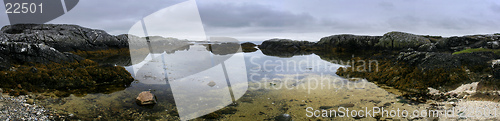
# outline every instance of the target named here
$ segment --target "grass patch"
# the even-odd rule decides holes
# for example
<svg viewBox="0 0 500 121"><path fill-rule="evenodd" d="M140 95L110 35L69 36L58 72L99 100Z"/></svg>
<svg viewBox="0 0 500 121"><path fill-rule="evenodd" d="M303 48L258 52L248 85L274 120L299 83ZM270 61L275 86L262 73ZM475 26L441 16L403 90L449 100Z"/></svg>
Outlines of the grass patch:
<svg viewBox="0 0 500 121"><path fill-rule="evenodd" d="M500 55L500 49L493 49L477 48L469 48L471 49L467 49L452 53L454 54L452 55L459 54L467 53L478 52L492 52L497 55Z"/></svg>

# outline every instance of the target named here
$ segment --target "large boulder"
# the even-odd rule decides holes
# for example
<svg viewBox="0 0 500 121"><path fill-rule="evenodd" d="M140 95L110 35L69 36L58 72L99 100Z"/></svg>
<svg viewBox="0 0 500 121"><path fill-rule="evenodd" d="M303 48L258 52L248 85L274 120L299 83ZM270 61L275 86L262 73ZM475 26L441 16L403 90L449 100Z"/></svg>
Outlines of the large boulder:
<svg viewBox="0 0 500 121"><path fill-rule="evenodd" d="M493 49L497 49L498 47L498 41L500 41L500 35L494 35L489 34L485 35L472 35L457 37L459 36L448 37L450 38L444 38L436 43L436 47L439 49L453 51L459 51L468 48L480 48L480 47Z"/></svg>
<svg viewBox="0 0 500 121"><path fill-rule="evenodd" d="M67 25L45 24L18 24L16 25L12 25L4 26L0 31L0 41L7 42L22 42L36 44L45 44L54 48L59 51L64 52L80 50L84 51L91 50L97 50L113 48L121 48L128 47L128 43L125 36L114 36L109 34L102 30L91 29L83 27L76 25Z"/></svg>
<svg viewBox="0 0 500 121"><path fill-rule="evenodd" d="M317 44L318 46L329 47L341 47L343 48L356 50L363 49L373 49L375 44L379 42L379 39L383 36L362 36L347 34L343 34L341 35L334 35L326 37L321 38L320 40Z"/></svg>
<svg viewBox="0 0 500 121"><path fill-rule="evenodd" d="M390 32L383 35L383 36L376 45L378 47L380 47L390 49L402 49L411 48L416 49L425 44L431 43L430 39L417 35L412 34L408 33L400 32Z"/></svg>

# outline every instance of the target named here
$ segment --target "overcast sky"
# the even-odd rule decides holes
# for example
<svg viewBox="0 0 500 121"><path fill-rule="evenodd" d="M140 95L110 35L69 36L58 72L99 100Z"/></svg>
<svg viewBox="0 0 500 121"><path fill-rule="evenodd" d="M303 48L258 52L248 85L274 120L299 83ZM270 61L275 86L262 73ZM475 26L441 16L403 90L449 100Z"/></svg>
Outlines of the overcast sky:
<svg viewBox="0 0 500 121"><path fill-rule="evenodd" d="M233 37L243 41L267 40L273 38L285 38L299 40L317 41L322 37L338 34L379 35L392 31L400 31L418 34L449 36L458 36L472 34L483 34L500 33L500 0L487 0L479 1L471 0L467 1L463 0L338 0L220 0L198 0L197 4L205 32L209 36L220 36ZM115 35L127 33L131 26L142 18L161 9L186 1L184 0L136 0L81 0L75 8L59 18L49 22L55 24L75 24L86 27L104 30ZM0 14L0 26L9 24L6 14ZM6 11L3 6L0 10Z"/></svg>

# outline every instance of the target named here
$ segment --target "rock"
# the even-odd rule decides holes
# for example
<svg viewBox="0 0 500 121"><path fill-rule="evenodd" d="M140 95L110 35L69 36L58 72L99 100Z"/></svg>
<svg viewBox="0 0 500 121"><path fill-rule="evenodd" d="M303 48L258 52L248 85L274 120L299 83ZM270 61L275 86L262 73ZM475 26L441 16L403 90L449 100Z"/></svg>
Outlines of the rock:
<svg viewBox="0 0 500 121"><path fill-rule="evenodd" d="M428 44L424 44L420 46L419 46L417 50L420 51L429 52L433 52L437 51L437 48L434 43L426 43Z"/></svg>
<svg viewBox="0 0 500 121"><path fill-rule="evenodd" d="M338 107L342 107L347 108L353 107L356 105L349 103L344 103L346 104L342 104L338 105Z"/></svg>
<svg viewBox="0 0 500 121"><path fill-rule="evenodd" d="M314 42L304 41L295 41L288 39L269 39L271 40L266 40L258 47L263 50L265 49L270 50L278 50L293 51L306 50L306 49L314 47L315 43Z"/></svg>
<svg viewBox="0 0 500 121"><path fill-rule="evenodd" d="M83 60L83 58L79 56L69 53L62 53L51 47L44 44L33 44L22 42L0 42L0 70L4 70L12 64L22 64L31 62L44 64L55 63L71 62L76 61Z"/></svg>
<svg viewBox="0 0 500 121"><path fill-rule="evenodd" d="M493 60L491 64L492 70L492 74L496 79L500 79L500 59L498 60Z"/></svg>
<svg viewBox="0 0 500 121"><path fill-rule="evenodd" d="M249 42L244 42L246 43L242 43L241 46L243 52L254 52L258 50L256 47L257 45L253 43Z"/></svg>
<svg viewBox="0 0 500 121"><path fill-rule="evenodd" d="M144 91L140 93L136 99L138 105L150 105L158 103L156 101L156 97L149 91Z"/></svg>
<svg viewBox="0 0 500 121"><path fill-rule="evenodd" d="M436 43L436 47L439 49L449 50L453 51L457 51L462 50L468 47L473 48L477 48L481 47L486 48L493 48L498 47L498 45L496 41L500 40L500 35L469 35L467 36L457 37L457 36L446 38L444 38Z"/></svg>
<svg viewBox="0 0 500 121"><path fill-rule="evenodd" d="M213 54L220 55L224 55L233 54L238 52L242 52L238 49L240 49L240 44L236 43L222 43L218 44L210 44L205 46L207 46L207 50L213 53Z"/></svg>
<svg viewBox="0 0 500 121"><path fill-rule="evenodd" d="M3 27L0 31L0 40L7 42L22 42L34 44L44 44L52 47L59 51L64 52L80 50L84 51L93 50L97 50L113 48L121 48L128 47L128 40L120 40L126 38L123 36L119 36L119 37L111 35L102 30L91 29L83 27L76 25L54 24L17 24L15 25L8 25Z"/></svg>
<svg viewBox="0 0 500 121"><path fill-rule="evenodd" d="M288 114L282 114L277 116L276 115L275 120L278 121L292 121L292 117Z"/></svg>
<svg viewBox="0 0 500 121"><path fill-rule="evenodd" d="M213 87L217 84L213 81L210 81L207 85L211 87Z"/></svg>
<svg viewBox="0 0 500 121"><path fill-rule="evenodd" d="M349 50L370 49L374 49L375 44L379 42L379 39L383 36L362 36L346 34L341 34L343 35L334 35L326 37L321 38L319 42L317 42L318 47L319 46L326 47L340 47L345 48Z"/></svg>
<svg viewBox="0 0 500 121"><path fill-rule="evenodd" d="M389 49L395 49L414 48L418 48L421 46L425 44L431 43L431 41L427 38L421 36L408 33L398 32L391 32L384 34L384 35L375 46L376 46Z"/></svg>
<svg viewBox="0 0 500 121"><path fill-rule="evenodd" d="M320 106L319 109L323 109L324 110L329 109L334 107L332 106Z"/></svg>
<svg viewBox="0 0 500 121"><path fill-rule="evenodd" d="M491 52L478 52L458 54L454 55L446 53L430 52L418 52L414 51L412 52L401 52L397 58L399 62L404 62L413 66L417 66L422 69L427 70L425 69L446 68L457 68L463 66L467 66L481 69L487 68L487 62L499 56Z"/></svg>
<svg viewBox="0 0 500 121"><path fill-rule="evenodd" d="M34 104L34 99L28 99L27 98L26 103L30 104Z"/></svg>
<svg viewBox="0 0 500 121"><path fill-rule="evenodd" d="M296 55L309 55L314 53L312 52L307 50L314 49L315 45L315 43L314 42L302 41L295 41L287 39L270 39L272 40L267 40L262 43L259 47L264 55L282 57L292 57Z"/></svg>
<svg viewBox="0 0 500 121"><path fill-rule="evenodd" d="M490 42L487 42L487 48L492 49L499 49L500 47L500 42L498 41L494 41Z"/></svg>

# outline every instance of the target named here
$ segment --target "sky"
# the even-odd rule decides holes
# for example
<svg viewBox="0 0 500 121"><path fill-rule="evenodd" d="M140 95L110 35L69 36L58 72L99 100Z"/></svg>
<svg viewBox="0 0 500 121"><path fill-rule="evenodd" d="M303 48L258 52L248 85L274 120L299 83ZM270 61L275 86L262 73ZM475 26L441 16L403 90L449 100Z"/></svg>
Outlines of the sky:
<svg viewBox="0 0 500 121"><path fill-rule="evenodd" d="M281 38L299 40L317 41L323 37L339 34L374 35L380 35L392 31L399 31L424 35L457 36L476 34L485 34L500 33L500 0L484 0L480 1L466 0L349 0L233 0L198 0L196 3L206 36L219 36L232 37L242 41L260 41L275 38ZM126 34L132 26L143 18L161 9L184 2L185 0L94 0L80 0L76 7L60 17L48 22L54 24L75 24L85 27L104 30L113 35ZM6 14L0 14L0 26L8 25L9 21ZM4 12L6 7L0 7Z"/></svg>

